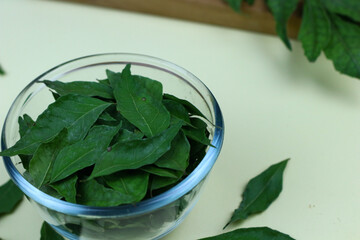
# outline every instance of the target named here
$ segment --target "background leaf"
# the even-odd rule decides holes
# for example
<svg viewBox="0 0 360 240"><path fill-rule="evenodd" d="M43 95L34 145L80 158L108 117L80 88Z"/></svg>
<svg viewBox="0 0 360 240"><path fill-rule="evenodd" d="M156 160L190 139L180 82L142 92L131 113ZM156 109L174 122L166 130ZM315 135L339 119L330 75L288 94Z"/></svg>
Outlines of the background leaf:
<svg viewBox="0 0 360 240"><path fill-rule="evenodd" d="M360 21L360 1L358 0L322 0L322 3L330 12L339 14L344 15L353 19L353 20Z"/></svg>
<svg viewBox="0 0 360 240"><path fill-rule="evenodd" d="M329 43L324 50L326 57L332 60L336 69L341 72L354 77L360 78L360 26L349 22L334 14L329 14L331 21L331 38Z"/></svg>
<svg viewBox="0 0 360 240"><path fill-rule="evenodd" d="M260 227L256 228L245 228L239 229L229 232L216 236L199 239L202 240L296 240L287 235L282 233L278 231L271 229L267 227Z"/></svg>
<svg viewBox="0 0 360 240"><path fill-rule="evenodd" d="M0 186L0 216L4 214L12 212L21 200L23 199L24 195L22 191L18 188L12 180L8 180L4 185Z"/></svg>
<svg viewBox="0 0 360 240"><path fill-rule="evenodd" d="M64 240L64 238L57 233L48 223L44 222L41 228L41 236L40 240Z"/></svg>
<svg viewBox="0 0 360 240"><path fill-rule="evenodd" d="M246 219L249 215L261 212L268 208L273 201L278 197L282 190L283 172L286 166L289 159L286 160L271 166L259 175L249 181L242 195L242 201L238 209L235 210L229 222L225 225L224 229L231 223L237 221Z"/></svg>
<svg viewBox="0 0 360 240"><path fill-rule="evenodd" d="M267 4L269 8L273 15L276 22L276 31L279 36L282 40L289 50L291 50L291 44L288 38L287 33L287 24L288 20L295 10L297 6L299 0L266 0Z"/></svg>
<svg viewBox="0 0 360 240"><path fill-rule="evenodd" d="M330 26L330 21L327 15L327 12L319 1L320 0L306 0L304 4L303 11L301 26L299 32L298 38L302 43L306 57L312 62L315 61L320 54L322 50L326 47L330 39L330 33L331 35Z"/></svg>

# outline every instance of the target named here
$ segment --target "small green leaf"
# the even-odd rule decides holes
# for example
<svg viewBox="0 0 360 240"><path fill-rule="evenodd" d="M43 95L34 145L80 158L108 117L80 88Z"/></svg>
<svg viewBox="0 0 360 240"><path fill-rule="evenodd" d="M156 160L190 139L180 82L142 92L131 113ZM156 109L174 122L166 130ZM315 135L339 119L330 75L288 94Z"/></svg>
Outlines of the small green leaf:
<svg viewBox="0 0 360 240"><path fill-rule="evenodd" d="M127 120L138 128L148 137L154 136L167 129L170 123L170 114L162 103L162 83L140 76L132 76L130 70L130 65L127 65L124 69L121 75L121 81L115 81L114 93L117 104L117 109Z"/></svg>
<svg viewBox="0 0 360 240"><path fill-rule="evenodd" d="M163 177L175 178L179 178L178 177L175 171L170 169L161 168L153 165L148 165L140 168L142 170L148 173L152 173L151 174Z"/></svg>
<svg viewBox="0 0 360 240"><path fill-rule="evenodd" d="M134 140L126 142L119 142L113 146L109 151L105 151L102 155L100 159L96 162L95 167L90 177L91 178L108 175L121 170L131 169L135 169L149 164L153 164L161 156L170 149L171 142L178 132L181 126L180 122L179 124L171 126L160 134L150 138L139 140Z"/></svg>
<svg viewBox="0 0 360 240"><path fill-rule="evenodd" d="M90 130L88 135L85 139L74 144L66 147L60 151L56 158L52 171L51 178L51 183L58 181L67 177L79 170L92 165L95 164L96 161L107 148L109 145L112 139L119 130L121 126L121 124L117 126L111 126L101 125L95 126Z"/></svg>
<svg viewBox="0 0 360 240"><path fill-rule="evenodd" d="M188 166L189 162L190 146L189 142L182 131L180 131L175 137L171 143L171 147L169 151L167 152L155 162L155 165L159 167L172 169L182 171L184 172Z"/></svg>
<svg viewBox="0 0 360 240"><path fill-rule="evenodd" d="M235 210L229 222L225 225L224 229L231 223L237 221L246 219L250 215L261 212L267 209L274 200L278 197L282 190L283 174L285 168L289 159L287 159L271 166L259 175L249 181L242 196L242 201L238 209Z"/></svg>
<svg viewBox="0 0 360 240"><path fill-rule="evenodd" d="M104 111L99 117L99 120L108 121L116 121L116 119L111 116L108 112Z"/></svg>
<svg viewBox="0 0 360 240"><path fill-rule="evenodd" d="M34 182L34 186L38 188L50 182L51 173L54 162L58 154L62 148L69 144L66 140L68 132L65 127L53 140L47 143L44 143L39 146L30 162L29 168L29 172Z"/></svg>
<svg viewBox="0 0 360 240"><path fill-rule="evenodd" d="M114 88L116 83L116 82L121 81L121 73L119 72L114 72L110 70L106 70L106 74L108 78L108 82L112 88ZM101 82L104 83L106 82Z"/></svg>
<svg viewBox="0 0 360 240"><path fill-rule="evenodd" d="M242 0L225 0L234 11L239 12L240 12L240 8L241 6Z"/></svg>
<svg viewBox="0 0 360 240"><path fill-rule="evenodd" d="M64 127L68 128L68 141L75 142L83 138L87 133L89 129L99 116L110 104L94 98L77 95L73 95L69 94L61 97L54 103L50 104L46 110L38 117L34 126L12 147L0 153L0 156L12 156L20 154L30 155L34 153L41 143L47 142L52 140Z"/></svg>
<svg viewBox="0 0 360 240"><path fill-rule="evenodd" d="M181 104L173 100L170 100L167 99L163 100L163 103L166 108L170 113L172 117L178 120L183 122L184 125L188 125L191 126L191 122L189 116L189 114L185 107Z"/></svg>
<svg viewBox="0 0 360 240"><path fill-rule="evenodd" d="M360 21L360 1L358 0L321 0L322 3L330 12L339 14L344 15L351 18L356 21Z"/></svg>
<svg viewBox="0 0 360 240"><path fill-rule="evenodd" d="M163 177L155 175L152 175L151 182L151 191L160 189L171 185L174 184L179 181L180 178L182 177L183 173L179 171L176 171L177 176L176 178L170 177Z"/></svg>
<svg viewBox="0 0 360 240"><path fill-rule="evenodd" d="M73 175L60 181L52 184L50 186L56 190L60 195L64 197L66 201L73 203L76 203L76 185L78 177L75 175Z"/></svg>
<svg viewBox="0 0 360 240"><path fill-rule="evenodd" d="M0 217L4 214L12 212L23 198L24 194L23 193L15 184L12 180L8 180L4 185L0 186Z"/></svg>
<svg viewBox="0 0 360 240"><path fill-rule="evenodd" d="M90 206L105 207L116 206L127 203L132 203L131 197L122 193L106 187L98 182L94 179L93 179L79 183L78 192L79 196L77 200L78 203Z"/></svg>
<svg viewBox="0 0 360 240"><path fill-rule="evenodd" d="M63 196L59 194L56 190L47 185L45 185L41 187L40 186L39 190L53 197L58 199L62 199L63 197ZM30 171L25 171L23 174L24 177L30 184L35 185L34 181L32 177L29 172Z"/></svg>
<svg viewBox="0 0 360 240"><path fill-rule="evenodd" d="M287 23L291 15L292 15L296 8L299 0L266 0L266 2L269 8L273 15L276 22L276 31L279 36L282 40L289 50L291 50L291 44L288 38L287 33Z"/></svg>
<svg viewBox="0 0 360 240"><path fill-rule="evenodd" d="M43 83L48 87L56 91L61 96L63 96L69 94L75 94L92 97L95 96L104 98L108 99L112 99L114 98L113 93L113 91L111 87L104 84L99 83L95 82L80 81L76 81L65 83L64 83L60 81L54 81L44 80Z"/></svg>
<svg viewBox="0 0 360 240"><path fill-rule="evenodd" d="M200 240L296 240L294 239L288 235L275 230L271 229L267 227L258 227L256 228L245 228L239 229L229 232L222 234L216 236L199 239Z"/></svg>
<svg viewBox="0 0 360 240"><path fill-rule="evenodd" d="M211 145L210 139L208 138L206 134L207 130L207 125L205 122L198 118L193 118L192 117L191 122L194 127L186 127L182 128L182 129L186 136L205 145Z"/></svg>
<svg viewBox="0 0 360 240"><path fill-rule="evenodd" d="M350 76L360 78L360 26L349 22L345 20L340 17L333 14L329 14L331 21L331 38L329 43L324 50L325 54L327 58L332 60L336 69L341 72Z"/></svg>
<svg viewBox="0 0 360 240"><path fill-rule="evenodd" d="M40 240L64 240L64 238L55 231L48 223L44 222L41 228L41 236Z"/></svg>
<svg viewBox="0 0 360 240"><path fill-rule="evenodd" d="M149 174L141 171L134 171L130 170L128 171L123 171L113 174L104 177L106 184L112 188L116 191L120 193L125 197L126 195L126 201L120 204L134 203L138 202L142 200L146 194L148 185L149 178Z"/></svg>
<svg viewBox="0 0 360 240"><path fill-rule="evenodd" d="M31 117L26 114L22 117L20 117L18 118L19 130L20 137L23 137L35 123L31 118ZM29 164L32 157L32 155L24 155L20 154L19 156L23 165L24 169L28 170L29 168Z"/></svg>
<svg viewBox="0 0 360 240"><path fill-rule="evenodd" d="M164 99L172 100L179 103L184 106L190 115L194 116L199 116L204 118L207 119L202 112L191 103L189 101L182 99L180 99L172 95L168 94L165 93L163 96Z"/></svg>
<svg viewBox="0 0 360 240"><path fill-rule="evenodd" d="M319 0L307 0L304 4L303 12L302 21L298 37L302 43L304 50L306 57L307 55L308 60L312 62L315 61L320 54L322 50L326 47L330 39L330 33L331 35L330 26L330 21L326 11L323 7Z"/></svg>

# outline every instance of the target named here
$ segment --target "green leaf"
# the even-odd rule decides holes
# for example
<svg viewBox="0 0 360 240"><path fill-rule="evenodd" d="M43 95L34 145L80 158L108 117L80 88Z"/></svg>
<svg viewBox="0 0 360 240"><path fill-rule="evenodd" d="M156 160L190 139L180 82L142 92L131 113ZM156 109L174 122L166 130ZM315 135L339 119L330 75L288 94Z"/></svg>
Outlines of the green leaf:
<svg viewBox="0 0 360 240"><path fill-rule="evenodd" d="M56 190L47 185L45 185L41 187L40 186L39 190L53 197L58 199L62 199L63 197L63 196L59 194ZM34 181L32 177L29 172L30 171L25 171L23 174L24 177L30 184L35 185Z"/></svg>
<svg viewBox="0 0 360 240"><path fill-rule="evenodd" d="M52 183L60 180L65 178L78 171L86 167L93 165L96 161L107 148L115 135L120 130L121 124L117 126L113 126L99 125L95 126L90 130L88 135L85 139L74 144L66 147L60 151L56 158L52 171L51 178Z"/></svg>
<svg viewBox="0 0 360 240"><path fill-rule="evenodd" d="M94 179L93 179L79 183L78 192L80 196L76 201L80 204L91 206L104 207L116 206L127 203L132 203L132 202L128 195L125 195L122 193L106 187L98 182Z"/></svg>
<svg viewBox="0 0 360 240"><path fill-rule="evenodd" d="M339 17L333 14L329 14L331 21L331 38L329 43L324 50L325 54L327 58L332 60L336 69L341 72L350 76L360 78L360 26L346 21Z"/></svg>
<svg viewBox="0 0 360 240"><path fill-rule="evenodd" d="M35 122L31 119L31 117L26 114L24 114L24 116L18 118L19 130L20 137L23 137L27 132L33 126ZM23 154L19 155L19 156L23 165L24 169L28 170L29 168L29 164L32 157L32 155L21 155Z"/></svg>
<svg viewBox="0 0 360 240"><path fill-rule="evenodd" d="M178 177L175 171L170 169L161 168L153 165L148 165L140 168L142 170L148 173L152 173L151 174L163 177L175 178L179 178Z"/></svg>
<svg viewBox="0 0 360 240"><path fill-rule="evenodd" d="M171 147L169 151L167 152L162 156L155 163L155 165L159 167L172 169L182 171L184 172L188 166L189 162L190 146L189 142L182 131L180 131L171 142Z"/></svg>
<svg viewBox="0 0 360 240"><path fill-rule="evenodd" d="M154 136L167 129L170 123L170 114L162 103L162 83L140 76L132 76L130 72L130 65L127 65L124 69L121 75L121 81L115 81L114 92L115 98L117 102L117 108L120 112L127 120L138 128L148 137Z"/></svg>
<svg viewBox="0 0 360 240"><path fill-rule="evenodd" d="M44 222L41 228L41 236L40 240L64 240L64 238L55 231L48 223Z"/></svg>
<svg viewBox="0 0 360 240"><path fill-rule="evenodd" d="M282 233L278 231L271 229L267 227L259 227L255 228L245 228L239 229L229 232L222 234L216 236L199 239L200 240L296 240L287 235Z"/></svg>
<svg viewBox="0 0 360 240"><path fill-rule="evenodd" d="M170 100L164 99L163 102L164 105L169 112L170 112L171 116L180 121L183 122L184 125L190 125L191 127L191 122L189 116L189 114L185 107L181 104L173 100Z"/></svg>
<svg viewBox="0 0 360 240"><path fill-rule="evenodd" d="M54 103L50 104L46 110L38 117L34 126L12 147L0 153L0 156L12 156L20 154L30 155L34 153L41 143L47 142L52 140L64 127L68 128L68 140L71 142L75 142L83 138L87 134L88 130L102 112L103 110L107 108L110 104L94 98L77 95L73 95L69 94L61 97Z"/></svg>
<svg viewBox="0 0 360 240"><path fill-rule="evenodd" d="M97 163L96 161L95 167L90 177L91 178L101 176L108 175L121 170L131 169L135 169L149 164L153 164L157 159L170 149L171 142L178 132L181 127L181 124L177 124L169 127L169 128L158 135L150 138L139 140L134 140L126 142L120 142L112 146L112 149L109 151L105 151Z"/></svg>
<svg viewBox="0 0 360 240"><path fill-rule="evenodd" d="M234 11L239 12L240 12L240 8L241 6L242 0L225 0Z"/></svg>
<svg viewBox="0 0 360 240"><path fill-rule="evenodd" d="M106 74L108 78L108 82L112 88L114 88L116 84L116 82L121 81L121 73L119 72L114 72L110 70L107 69L106 72ZM101 83L106 83L104 82L103 82Z"/></svg>
<svg viewBox="0 0 360 240"><path fill-rule="evenodd" d="M43 83L48 87L54 90L59 94L62 96L64 95L71 94L75 94L92 97L95 96L104 98L108 99L112 99L114 98L113 93L113 91L111 87L107 85L95 82L80 81L76 81L65 83L64 83L60 81L54 81L44 80Z"/></svg>
<svg viewBox="0 0 360 240"><path fill-rule="evenodd" d="M0 66L0 75L5 75L5 72L1 65Z"/></svg>
<svg viewBox="0 0 360 240"><path fill-rule="evenodd" d="M29 168L29 172L34 182L34 186L38 188L50 182L51 173L54 162L58 154L62 148L63 148L70 143L66 140L68 132L65 127L53 140L47 143L44 143L39 146L30 162Z"/></svg>
<svg viewBox="0 0 360 240"><path fill-rule="evenodd" d="M116 121L116 119L111 116L108 112L104 111L99 117L99 120L108 121Z"/></svg>
<svg viewBox="0 0 360 240"><path fill-rule="evenodd" d="M322 0L322 3L330 12L339 14L344 15L351 18L356 21L360 21L360 1L356 0Z"/></svg>
<svg viewBox="0 0 360 240"><path fill-rule="evenodd" d="M56 190L60 195L64 197L66 201L73 203L76 203L76 185L78 178L76 175L73 175L69 177L58 182L51 184L50 186Z"/></svg>
<svg viewBox="0 0 360 240"><path fill-rule="evenodd" d="M319 0L308 0L304 2L302 21L298 37L302 43L306 57L312 62L315 61L320 54L322 50L326 47L330 39L330 33L331 35L330 26L330 21L326 11L323 7Z"/></svg>
<svg viewBox="0 0 360 240"><path fill-rule="evenodd" d="M172 100L179 103L184 106L190 115L193 115L202 117L206 119L207 119L200 110L193 105L193 104L186 100L182 99L180 99L172 95L168 94L165 93L163 96L164 99Z"/></svg>
<svg viewBox="0 0 360 240"><path fill-rule="evenodd" d="M282 190L283 174L285 168L289 159L285 160L271 166L259 175L249 181L242 196L242 201L238 209L235 210L229 222L225 225L224 229L231 223L237 221L246 219L250 215L261 212L267 209L274 200L278 197Z"/></svg>
<svg viewBox="0 0 360 240"><path fill-rule="evenodd" d="M296 8L299 0L267 0L266 2L269 8L273 15L276 22L276 31L279 36L282 40L289 50L291 50L291 44L288 38L287 33L287 23L291 15L292 15Z"/></svg>
<svg viewBox="0 0 360 240"><path fill-rule="evenodd" d="M146 194L148 185L149 178L149 174L141 171L134 171L128 170L130 171L123 171L113 174L104 177L106 184L124 196L124 202L119 204L135 203L142 200Z"/></svg>
<svg viewBox="0 0 360 240"><path fill-rule="evenodd" d="M207 125L205 122L198 118L193 118L192 117L191 122L194 127L185 127L182 129L186 136L205 145L211 145L210 139L208 138L206 134L207 130Z"/></svg>
<svg viewBox="0 0 360 240"><path fill-rule="evenodd" d="M151 185L151 191L160 189L171 185L174 184L179 181L180 178L182 177L183 173L179 171L176 171L177 176L176 178L170 177L163 177L155 175L152 176Z"/></svg>
<svg viewBox="0 0 360 240"><path fill-rule="evenodd" d="M23 198L24 194L23 193L15 184L12 180L8 180L4 185L0 186L0 216L4 214L12 212Z"/></svg>

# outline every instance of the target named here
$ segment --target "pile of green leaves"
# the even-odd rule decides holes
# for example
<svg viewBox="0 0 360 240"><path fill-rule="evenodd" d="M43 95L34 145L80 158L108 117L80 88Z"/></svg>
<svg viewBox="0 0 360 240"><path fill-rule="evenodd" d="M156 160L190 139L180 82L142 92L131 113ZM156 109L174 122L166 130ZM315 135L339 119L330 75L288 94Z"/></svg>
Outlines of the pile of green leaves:
<svg viewBox="0 0 360 240"><path fill-rule="evenodd" d="M96 82L77 81L66 83L58 81L43 81L52 90L55 101L34 121L26 114L19 118L19 131L21 138L15 145L0 153L1 156L19 156L26 171L24 175L35 187L57 198L84 205L105 207L126 204L133 204L163 192L175 185L190 173L204 156L210 143L207 127L204 116L197 108L187 101L168 94L163 94L162 83L145 77L131 74L129 64L119 73L106 70L107 78Z"/></svg>
<svg viewBox="0 0 360 240"><path fill-rule="evenodd" d="M353 77L360 78L360 0L304 0L302 12L302 21L299 33L298 38L302 43L304 50L306 56L310 62L314 62L323 50L328 59L332 60L336 69L342 73L346 74ZM289 50L291 50L291 45L287 35L287 23L289 19L298 6L300 0L266 0L265 2L273 15L276 22L276 32ZM242 0L226 0L235 11L240 11ZM255 0L245 0L248 4L252 5Z"/></svg>

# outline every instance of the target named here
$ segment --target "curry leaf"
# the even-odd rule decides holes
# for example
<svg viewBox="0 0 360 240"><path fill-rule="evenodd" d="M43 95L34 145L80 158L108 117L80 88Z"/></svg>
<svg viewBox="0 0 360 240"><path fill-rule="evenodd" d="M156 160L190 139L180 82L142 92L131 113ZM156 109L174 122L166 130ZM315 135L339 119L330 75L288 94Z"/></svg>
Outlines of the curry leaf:
<svg viewBox="0 0 360 240"><path fill-rule="evenodd" d="M177 178L169 177L163 177L155 175L152 176L151 183L151 191L166 187L171 185L174 184L179 181L183 174L179 171L174 172L177 174Z"/></svg>
<svg viewBox="0 0 360 240"><path fill-rule="evenodd" d="M15 145L8 149L0 152L0 156L11 156L21 154L32 155L41 143L51 141L64 127L68 128L68 140L74 142L81 139L86 135L88 130L96 120L104 109L106 109L110 104L94 98L77 95L73 95L69 94L61 97L54 103L49 105L47 109L38 117L35 124Z"/></svg>
<svg viewBox="0 0 360 240"><path fill-rule="evenodd" d="M64 240L64 238L55 231L48 223L44 222L43 223L41 229L41 236L40 240Z"/></svg>
<svg viewBox="0 0 360 240"><path fill-rule="evenodd" d="M128 170L130 171L123 171L113 174L104 177L107 185L108 185L116 191L127 197L126 203L135 203L141 201L144 197L147 191L148 184L149 178L149 174L141 171L134 171Z"/></svg>
<svg viewBox="0 0 360 240"><path fill-rule="evenodd" d="M185 107L181 104L173 100L169 100L165 99L164 101L163 99L163 103L166 108L170 113L172 117L176 118L178 120L182 121L183 123L191 126L191 124L188 112Z"/></svg>
<svg viewBox="0 0 360 240"><path fill-rule="evenodd" d="M276 31L279 36L282 40L288 49L291 50L291 44L288 38L287 33L287 24L288 20L296 8L299 0L266 0L267 4L269 8L273 15L276 22Z"/></svg>
<svg viewBox="0 0 360 240"><path fill-rule="evenodd" d="M65 147L69 143L65 140L67 137L67 133L68 133L65 127L53 140L47 143L44 143L39 146L30 162L29 169L30 174L34 182L34 186L38 188L45 184L50 182L51 173L54 162L57 156L61 149Z"/></svg>
<svg viewBox="0 0 360 240"><path fill-rule="evenodd" d="M60 195L64 197L66 201L73 203L76 203L76 185L78 177L75 175L73 175L69 177L58 182L51 184L50 186L56 190Z"/></svg>
<svg viewBox="0 0 360 240"><path fill-rule="evenodd" d="M20 201L22 200L24 195L22 191L18 188L12 180L8 180L4 185L0 186L0 216L4 214L12 212Z"/></svg>
<svg viewBox="0 0 360 240"><path fill-rule="evenodd" d="M308 60L312 62L315 61L320 54L322 50L326 47L330 39L330 33L331 35L330 26L330 21L326 11L319 1L320 0L307 0L304 4L302 20L298 38L302 43L304 50L306 57L307 55Z"/></svg>
<svg viewBox="0 0 360 240"><path fill-rule="evenodd" d="M149 165L139 168L144 171L152 174L155 175L163 177L178 178L178 177L175 171L174 170L157 167L153 165Z"/></svg>
<svg viewBox="0 0 360 240"><path fill-rule="evenodd" d="M175 137L171 143L171 147L169 151L167 152L155 162L155 165L159 167L166 168L183 171L184 172L188 166L189 162L190 146L189 142L182 131L180 131Z"/></svg>
<svg viewBox="0 0 360 240"><path fill-rule="evenodd" d="M79 170L94 164L101 155L106 150L115 134L120 130L121 124L117 126L111 126L101 125L95 126L90 130L88 135L85 139L74 144L66 147L60 151L56 158L52 171L51 182L55 182L65 178Z"/></svg>
<svg viewBox="0 0 360 240"><path fill-rule="evenodd" d="M105 151L101 157L96 163L93 171L90 177L92 178L100 176L108 175L121 170L131 169L135 169L149 164L153 164L157 159L170 149L170 145L172 140L178 132L182 124L177 124L169 127L169 128L158 135L150 138L139 140L134 140L126 142L120 142L114 145L110 151Z"/></svg>
<svg viewBox="0 0 360 240"><path fill-rule="evenodd" d="M245 228L239 229L216 236L199 239L200 240L294 240L293 238L288 235L275 230L271 229L267 227L259 227L255 228Z"/></svg>
<svg viewBox="0 0 360 240"><path fill-rule="evenodd" d="M121 204L132 203L132 198L122 193L106 187L98 182L94 179L93 179L79 183L78 192L79 196L77 200L78 203L90 206L107 207L120 205Z"/></svg>
<svg viewBox="0 0 360 240"><path fill-rule="evenodd" d="M351 23L345 20L340 17L333 14L329 14L331 21L331 38L329 43L324 50L326 57L332 60L336 69L341 72L354 77L360 78L360 26Z"/></svg>
<svg viewBox="0 0 360 240"><path fill-rule="evenodd" d="M229 5L231 8L237 12L240 12L240 8L241 6L242 0L225 0Z"/></svg>
<svg viewBox="0 0 360 240"><path fill-rule="evenodd" d="M23 137L27 132L33 126L35 122L33 121L31 117L26 114L24 114L23 117L20 117L18 118L19 130L20 137ZM27 170L29 169L29 164L32 157L32 155L21 155L23 154L19 155L20 158L24 168Z"/></svg>
<svg viewBox="0 0 360 240"><path fill-rule="evenodd" d="M85 96L95 96L104 98L108 99L112 99L113 97L113 91L111 87L104 84L99 83L95 82L80 81L76 81L65 83L64 83L60 81L54 81L44 80L45 85L50 88L54 90L61 96L69 94L77 94Z"/></svg>
<svg viewBox="0 0 360 240"><path fill-rule="evenodd" d="M273 201L278 197L282 190L283 174L285 168L289 159L285 160L271 166L259 175L249 181L242 196L242 201L238 209L235 210L229 222L225 225L224 229L231 223L237 221L246 219L249 215L261 212L268 208Z"/></svg>
<svg viewBox="0 0 360 240"><path fill-rule="evenodd" d="M330 12L339 14L344 15L353 19L357 21L360 21L360 1L356 0L322 0L322 3Z"/></svg>
<svg viewBox="0 0 360 240"><path fill-rule="evenodd" d="M130 70L130 65L127 65L124 69L121 75L121 81L116 81L114 88L114 95L117 102L117 108L124 117L143 132L148 137L152 137L167 129L170 123L170 115L162 103L162 83L140 76L132 76Z"/></svg>
<svg viewBox="0 0 360 240"><path fill-rule="evenodd" d="M205 145L211 145L209 138L206 135L207 129L207 125L205 122L198 118L193 118L192 117L191 122L194 127L186 127L182 128L182 130L185 134L188 137Z"/></svg>
<svg viewBox="0 0 360 240"><path fill-rule="evenodd" d="M108 84L107 83L114 88L116 83L116 82L121 81L121 73L117 72L114 72L110 70L106 70L106 74L108 78L107 77L107 81L105 80L100 81L98 80L99 82L104 84L104 83Z"/></svg>
<svg viewBox="0 0 360 240"><path fill-rule="evenodd" d="M206 118L202 112L191 103L189 101L175 97L175 96L168 94L165 93L163 96L164 99L172 100L179 103L184 106L190 115L193 115L202 117L206 119Z"/></svg>

